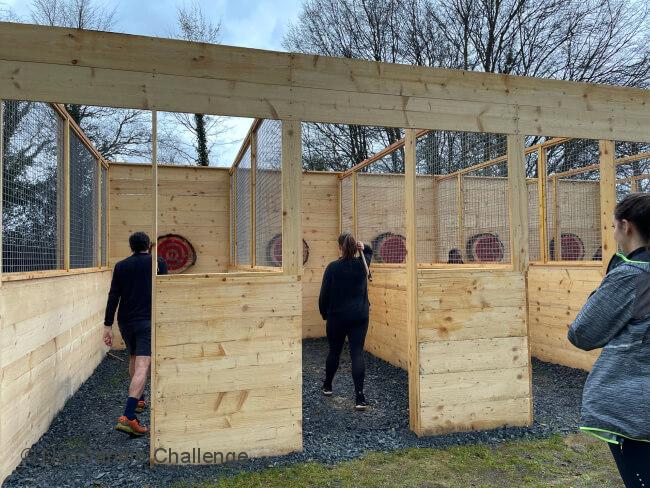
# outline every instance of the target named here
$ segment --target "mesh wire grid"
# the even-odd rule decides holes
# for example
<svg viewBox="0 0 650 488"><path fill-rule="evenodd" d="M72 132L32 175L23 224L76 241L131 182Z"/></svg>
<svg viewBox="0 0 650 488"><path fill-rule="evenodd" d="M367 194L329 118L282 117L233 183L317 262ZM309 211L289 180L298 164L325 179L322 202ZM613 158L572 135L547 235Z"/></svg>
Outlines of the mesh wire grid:
<svg viewBox="0 0 650 488"><path fill-rule="evenodd" d="M257 129L256 136L255 207L255 253L257 266L267 266L280 267L282 263L282 193L281 188L282 140L282 131L281 122L276 120L264 120Z"/></svg>
<svg viewBox="0 0 650 488"><path fill-rule="evenodd" d="M85 146L77 135L71 130L70 135L70 268L85 268L97 266L98 226L98 161L89 149Z"/></svg>
<svg viewBox="0 0 650 488"><path fill-rule="evenodd" d="M251 148L249 146L243 155L241 160L236 169L236 238L235 261L237 265L251 265L251 228L252 224L251 219Z"/></svg>
<svg viewBox="0 0 650 488"><path fill-rule="evenodd" d="M645 193L650 192L650 144L644 143L616 142L615 146L616 154L617 200L620 201L626 196L631 193L641 192Z"/></svg>
<svg viewBox="0 0 650 488"><path fill-rule="evenodd" d="M418 178L416 183L417 247L417 259L419 263L445 263L458 264L470 262L510 263L510 254L507 164L507 139L506 135L443 131L431 131L418 139L416 146L416 170Z"/></svg>
<svg viewBox="0 0 650 488"><path fill-rule="evenodd" d="M3 271L7 273L57 269L63 267L63 193L61 184L63 172L63 147L62 120L52 107L45 103L17 101L4 101L3 132L3 217L2 221L3 243Z"/></svg>
<svg viewBox="0 0 650 488"><path fill-rule="evenodd" d="M341 195L340 194L341 217L341 231L343 232L354 233L354 218L353 214L354 210L353 205L353 177L350 175L340 181Z"/></svg>
<svg viewBox="0 0 650 488"><path fill-rule="evenodd" d="M547 243L549 261L586 261L602 259L600 219L600 192L599 145L597 140L571 139L559 144L546 148L547 178Z"/></svg>
<svg viewBox="0 0 650 488"><path fill-rule="evenodd" d="M108 263L108 190L109 192L108 183L108 169L102 165L101 168L101 239L101 265L105 267Z"/></svg>

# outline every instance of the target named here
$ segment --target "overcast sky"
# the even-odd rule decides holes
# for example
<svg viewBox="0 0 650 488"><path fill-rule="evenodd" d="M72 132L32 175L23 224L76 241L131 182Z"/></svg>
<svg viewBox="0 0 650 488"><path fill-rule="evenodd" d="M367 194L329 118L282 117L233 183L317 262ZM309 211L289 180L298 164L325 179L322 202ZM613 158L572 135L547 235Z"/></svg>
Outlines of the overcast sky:
<svg viewBox="0 0 650 488"><path fill-rule="evenodd" d="M297 0L197 0L206 14L215 21L221 21L222 31L222 43L230 45L271 50L282 50L282 40L288 24L296 19L299 14L301 1ZM123 33L168 37L175 27L176 8L183 4L183 0L104 0L106 5L117 5L117 19L115 30ZM228 123L232 128L232 140L238 141L224 148L215 148L215 152L222 153L217 164L229 166L238 151L239 145L252 121L248 119L233 119ZM27 22L30 18L30 10L32 2L28 0L0 0L0 6L8 7Z"/></svg>

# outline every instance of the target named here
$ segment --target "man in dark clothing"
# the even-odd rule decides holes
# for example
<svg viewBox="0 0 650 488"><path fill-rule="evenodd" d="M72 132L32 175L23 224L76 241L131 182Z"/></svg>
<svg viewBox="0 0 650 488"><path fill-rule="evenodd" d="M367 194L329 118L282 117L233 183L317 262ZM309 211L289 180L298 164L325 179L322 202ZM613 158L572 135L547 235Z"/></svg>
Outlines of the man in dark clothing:
<svg viewBox="0 0 650 488"><path fill-rule="evenodd" d="M124 414L118 420L115 429L134 435L143 435L149 430L140 424L135 414L144 410L146 403L143 394L149 372L151 357L151 343L152 257L150 253L151 244L148 235L142 232L135 232L128 240L133 254L115 265L106 309L104 335L104 343L111 348L113 340L112 326L116 310L119 329L130 355L129 370L131 381ZM167 274L167 267L163 258L158 258L158 274Z"/></svg>

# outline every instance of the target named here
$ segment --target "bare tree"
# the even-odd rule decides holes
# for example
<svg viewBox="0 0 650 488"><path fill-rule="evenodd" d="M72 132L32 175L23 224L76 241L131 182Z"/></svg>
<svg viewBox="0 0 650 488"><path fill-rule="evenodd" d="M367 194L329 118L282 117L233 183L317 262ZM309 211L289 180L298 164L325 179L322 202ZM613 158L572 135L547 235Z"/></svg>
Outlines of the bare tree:
<svg viewBox="0 0 650 488"><path fill-rule="evenodd" d="M91 141L106 158L114 160L146 157L150 155L151 132L148 113L143 111L69 104L65 104L66 108L73 118L82 128ZM33 22L40 24L81 29L112 30L116 23L116 7L110 7L95 0L33 0L31 14Z"/></svg>
<svg viewBox="0 0 650 488"><path fill-rule="evenodd" d="M195 164L201 166L209 166L211 153L217 145L224 144L223 137L228 130L225 122L225 118L211 115L197 114L175 114L171 117L164 119L167 126L163 131L164 138L160 139L161 150L167 162L174 163ZM177 8L177 27L171 36L192 42L215 43L220 41L221 22L213 22L206 14L198 2L195 1L189 4L184 4ZM174 126L181 129L184 134L173 129Z"/></svg>

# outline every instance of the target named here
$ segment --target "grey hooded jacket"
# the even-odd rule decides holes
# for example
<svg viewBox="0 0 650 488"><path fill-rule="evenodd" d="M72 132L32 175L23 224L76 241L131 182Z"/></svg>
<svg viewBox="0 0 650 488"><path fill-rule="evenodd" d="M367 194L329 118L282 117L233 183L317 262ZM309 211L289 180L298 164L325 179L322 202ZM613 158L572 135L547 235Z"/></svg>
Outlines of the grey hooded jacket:
<svg viewBox="0 0 650 488"><path fill-rule="evenodd" d="M650 441L650 262L650 253L642 249L632 254L628 258L619 254L620 264L608 273L599 287L591 296L569 328L568 339L575 346L584 350L603 348L588 377L583 390L581 429L611 443L617 443L620 437Z"/></svg>

